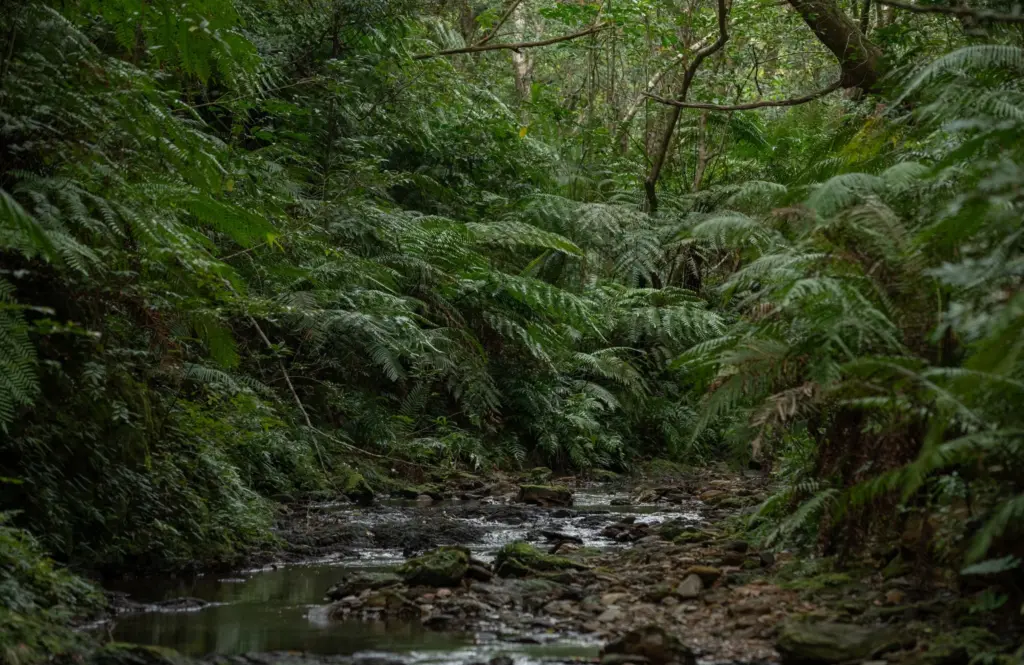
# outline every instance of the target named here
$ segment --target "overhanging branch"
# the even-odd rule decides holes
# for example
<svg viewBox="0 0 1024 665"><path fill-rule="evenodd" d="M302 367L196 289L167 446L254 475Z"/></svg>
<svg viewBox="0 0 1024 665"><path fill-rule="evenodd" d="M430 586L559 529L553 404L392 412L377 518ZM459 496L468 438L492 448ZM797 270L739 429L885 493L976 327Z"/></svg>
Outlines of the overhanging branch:
<svg viewBox="0 0 1024 665"><path fill-rule="evenodd" d="M671 146L671 142L681 111L677 109L673 109L667 123L647 177L644 182L646 209L652 215L656 213L658 204L656 186ZM729 7L726 0L718 0L717 5L718 39L713 43L698 50L685 72L683 82L678 96L680 100L685 101L697 70L706 58L723 48L729 38L728 29L728 15Z"/></svg>
<svg viewBox="0 0 1024 665"><path fill-rule="evenodd" d="M489 44L479 44L471 46L412 56L414 60L422 60L451 55L464 54L496 50L508 50L517 51L522 49L535 48L572 40L599 32L609 27L611 24L598 24L578 32L538 41L511 43Z"/></svg>
<svg viewBox="0 0 1024 665"><path fill-rule="evenodd" d="M778 100L768 100L732 105L720 105L696 102L689 102L666 99L649 93L644 93L646 97L650 98L660 103L681 108L688 108L715 111L733 111L750 110L769 107L784 107L800 105L820 98L840 88L842 84L842 80L838 80L824 88L801 97Z"/></svg>
<svg viewBox="0 0 1024 665"><path fill-rule="evenodd" d="M474 45L479 46L484 45L494 37L516 9L522 2L522 0L513 0L508 8L489 32Z"/></svg>
<svg viewBox="0 0 1024 665"><path fill-rule="evenodd" d="M915 13L930 13L974 18L981 21L1024 24L1024 14L1006 14L984 9L973 9L968 7L941 5L920 5L903 2L896 0L877 0L880 4Z"/></svg>

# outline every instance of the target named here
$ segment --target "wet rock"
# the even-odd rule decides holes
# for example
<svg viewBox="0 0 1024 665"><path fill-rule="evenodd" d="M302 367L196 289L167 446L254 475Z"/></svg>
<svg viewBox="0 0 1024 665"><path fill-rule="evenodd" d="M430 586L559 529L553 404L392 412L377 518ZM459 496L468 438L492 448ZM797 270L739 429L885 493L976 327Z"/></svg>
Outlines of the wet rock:
<svg viewBox="0 0 1024 665"><path fill-rule="evenodd" d="M458 626L459 620L456 616L449 614L432 614L421 621L422 625L433 630L443 631L450 630Z"/></svg>
<svg viewBox="0 0 1024 665"><path fill-rule="evenodd" d="M618 654L641 657L653 665L696 665L696 657L693 651L681 642L678 637L666 633L664 629L656 626L648 626L642 629L631 631L607 644L601 652L602 664L606 665L613 662L624 662L620 659L607 658Z"/></svg>
<svg viewBox="0 0 1024 665"><path fill-rule="evenodd" d="M686 575L697 575L701 580L705 587L710 587L722 576L722 572L720 568L709 566L699 566L692 566L686 570Z"/></svg>
<svg viewBox="0 0 1024 665"><path fill-rule="evenodd" d="M721 560L722 564L726 566L741 566L745 560L745 555L739 552L733 551L728 551L723 553Z"/></svg>
<svg viewBox="0 0 1024 665"><path fill-rule="evenodd" d="M582 538L568 534L563 533L553 530L542 530L539 532L542 537L548 541L557 543L566 542L575 543L581 545L585 543Z"/></svg>
<svg viewBox="0 0 1024 665"><path fill-rule="evenodd" d="M466 575L467 578L483 582L488 582L493 578L493 574L490 569L483 564L477 561L471 559Z"/></svg>
<svg viewBox="0 0 1024 665"><path fill-rule="evenodd" d="M168 612L186 612L195 611L207 607L210 603L203 599L192 597L180 597L156 602L152 606L161 611Z"/></svg>
<svg viewBox="0 0 1024 665"><path fill-rule="evenodd" d="M635 542L650 535L650 525L642 523L636 524L631 518L609 526L601 531L601 535L617 542Z"/></svg>
<svg viewBox="0 0 1024 665"><path fill-rule="evenodd" d="M384 572L380 573L364 572L350 575L328 589L325 594L327 600L339 600L348 596L356 595L368 589L375 590L400 584L403 580L397 574Z"/></svg>
<svg viewBox="0 0 1024 665"><path fill-rule="evenodd" d="M700 531L683 531L673 538L672 542L676 544L681 544L702 543L711 540L712 536L706 532Z"/></svg>
<svg viewBox="0 0 1024 665"><path fill-rule="evenodd" d="M435 548L443 544L478 542L486 531L481 527L461 520L447 518L437 515L435 511L416 509L425 516L421 520L418 515L408 521L391 521L379 523L371 527L373 542L377 547L401 549L406 557Z"/></svg>
<svg viewBox="0 0 1024 665"><path fill-rule="evenodd" d="M760 565L765 568L771 568L775 563L776 558L774 552L765 551L758 554Z"/></svg>
<svg viewBox="0 0 1024 665"><path fill-rule="evenodd" d="M369 484L361 474L355 470L349 467L344 467L340 472L339 482L337 484L341 489L341 493L350 500L360 505L373 505L375 498L374 492Z"/></svg>
<svg viewBox="0 0 1024 665"><path fill-rule="evenodd" d="M783 625L775 645L785 665L827 665L867 659L894 642L892 632L883 630L851 624L806 622L790 620Z"/></svg>
<svg viewBox="0 0 1024 665"><path fill-rule="evenodd" d="M521 485L518 497L518 502L538 505L546 507L561 506L565 507L573 505L573 492L566 487L558 485Z"/></svg>
<svg viewBox="0 0 1024 665"><path fill-rule="evenodd" d="M446 587L457 585L468 572L470 564L468 550L455 547L440 547L421 556L409 560L399 568L398 572L406 583L411 586Z"/></svg>
<svg viewBox="0 0 1024 665"><path fill-rule="evenodd" d="M513 660L510 656L504 655L500 655L490 659L488 662L488 665L513 665Z"/></svg>
<svg viewBox="0 0 1024 665"><path fill-rule="evenodd" d="M611 499L610 503L611 506L627 506L632 505L631 499L626 498L619 497Z"/></svg>
<svg viewBox="0 0 1024 665"><path fill-rule="evenodd" d="M653 603L659 603L666 598L674 594L675 590L672 584L666 583L660 583L648 589L642 596L642 600Z"/></svg>
<svg viewBox="0 0 1024 665"><path fill-rule="evenodd" d="M405 665L404 661L396 657L367 655L365 656L357 656L353 658L352 665Z"/></svg>
<svg viewBox="0 0 1024 665"><path fill-rule="evenodd" d="M623 620L626 615L622 609L616 606L611 606L606 609L597 617L597 621L604 623L614 623Z"/></svg>
<svg viewBox="0 0 1024 665"><path fill-rule="evenodd" d="M675 588L675 594L680 598L684 600L688 600L697 598L705 587L700 576L696 574L690 574Z"/></svg>
<svg viewBox="0 0 1024 665"><path fill-rule="evenodd" d="M683 533L698 531L693 525L682 520L677 519L664 522L657 530L658 534L665 540L673 540Z"/></svg>
<svg viewBox="0 0 1024 665"><path fill-rule="evenodd" d="M728 543L725 548L727 551L736 552L741 554L745 554L749 549L749 545L746 541L740 540L736 540Z"/></svg>
<svg viewBox="0 0 1024 665"><path fill-rule="evenodd" d="M524 542L519 541L509 544L500 549L494 561L495 572L502 577L523 577L545 573L576 570L586 570L587 567L563 557L542 553L532 546Z"/></svg>

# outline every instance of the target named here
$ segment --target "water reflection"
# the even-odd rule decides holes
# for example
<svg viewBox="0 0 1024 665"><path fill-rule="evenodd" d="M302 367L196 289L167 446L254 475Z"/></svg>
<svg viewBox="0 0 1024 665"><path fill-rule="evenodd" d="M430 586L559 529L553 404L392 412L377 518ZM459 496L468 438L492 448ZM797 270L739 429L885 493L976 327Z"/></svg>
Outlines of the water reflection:
<svg viewBox="0 0 1024 665"><path fill-rule="evenodd" d="M351 653L368 649L404 651L415 649L452 649L472 643L467 636L442 634L426 630L417 622L388 621L384 622L328 621L322 601L324 591L343 576L345 569L337 565L306 565L256 572L244 579L204 577L188 580L168 580L119 586L139 602L153 602L186 596L198 598L217 604L193 611L157 611L121 616L113 627L112 636L115 640L172 647L189 655L234 654L252 651L302 650L320 653Z"/></svg>

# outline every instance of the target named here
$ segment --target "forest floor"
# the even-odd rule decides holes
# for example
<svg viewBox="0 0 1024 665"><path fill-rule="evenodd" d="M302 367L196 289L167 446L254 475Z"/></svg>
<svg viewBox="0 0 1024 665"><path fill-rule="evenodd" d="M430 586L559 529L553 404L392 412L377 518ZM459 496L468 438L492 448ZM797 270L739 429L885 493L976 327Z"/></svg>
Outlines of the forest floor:
<svg viewBox="0 0 1024 665"><path fill-rule="evenodd" d="M462 633L510 644L545 644L582 637L602 645L601 659L604 664L681 662L798 663L909 662L943 665L963 664L998 640L980 621L970 619L956 588L906 562L906 554L890 553L874 558L866 550L840 568L833 559L799 558L788 552L759 551L737 534L742 520L770 491L763 476L721 472L661 479L656 483L621 483L600 490L605 506L588 508L580 503L594 503L594 487L578 484L575 507L553 485L518 487L516 480L502 476L488 484L464 476L443 486L404 492L419 501L384 513L367 524L351 517L374 509L326 504L295 506L282 514L279 527L284 549L262 556L286 564L327 556L344 557L370 549L397 552L409 560L395 570L345 572L326 593L331 603L322 609L328 620L413 620L432 630ZM261 663L266 656L216 656L206 660ZM495 542L506 542L491 561ZM338 658L307 656L328 663ZM121 610L138 610L123 600ZM556 481L572 487L574 479Z"/></svg>

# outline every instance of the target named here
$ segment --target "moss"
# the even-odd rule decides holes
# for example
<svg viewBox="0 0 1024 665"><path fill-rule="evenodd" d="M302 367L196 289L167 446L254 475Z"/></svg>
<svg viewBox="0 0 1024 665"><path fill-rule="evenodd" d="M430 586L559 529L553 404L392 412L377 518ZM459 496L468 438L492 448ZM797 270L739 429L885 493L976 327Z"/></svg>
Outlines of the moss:
<svg viewBox="0 0 1024 665"><path fill-rule="evenodd" d="M548 480L553 474L552 470L546 467L535 467L529 471L528 476L532 481L542 483Z"/></svg>
<svg viewBox="0 0 1024 665"><path fill-rule="evenodd" d="M462 548L454 547L441 547L409 560L397 570L407 584L414 586L447 587L458 585L469 569L469 551Z"/></svg>
<svg viewBox="0 0 1024 665"><path fill-rule="evenodd" d="M495 570L500 577L523 577L537 574L558 572L570 570L585 570L586 566L560 556L545 554L525 542L517 541L504 546L498 553L495 560Z"/></svg>
<svg viewBox="0 0 1024 665"><path fill-rule="evenodd" d="M911 569L909 564L903 560L902 556L897 555L886 565L882 572L883 578L887 580L903 576L909 573Z"/></svg>
<svg viewBox="0 0 1024 665"><path fill-rule="evenodd" d="M363 505L371 505L374 501L374 493L372 488L361 473L350 467L345 466L341 468L337 474L337 485L340 489L341 493L354 502Z"/></svg>
<svg viewBox="0 0 1024 665"><path fill-rule="evenodd" d="M853 583L853 579L848 573L824 573L811 577L794 579L781 585L782 587L795 590L808 591L819 591L828 588L832 588L841 587Z"/></svg>

